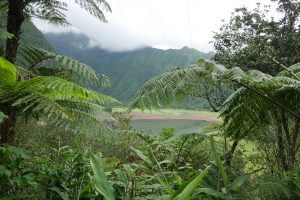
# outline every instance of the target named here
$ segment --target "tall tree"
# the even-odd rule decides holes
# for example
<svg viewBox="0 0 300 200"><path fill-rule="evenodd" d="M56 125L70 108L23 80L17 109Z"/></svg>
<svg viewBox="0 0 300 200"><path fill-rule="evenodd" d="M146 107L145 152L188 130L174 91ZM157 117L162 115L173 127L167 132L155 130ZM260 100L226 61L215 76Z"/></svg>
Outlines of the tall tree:
<svg viewBox="0 0 300 200"><path fill-rule="evenodd" d="M287 66L300 62L300 28L299 24L300 8L299 0L271 0L275 5L262 7L259 3L255 10L248 10L246 7L235 9L228 23L225 23L214 36L214 45L216 52L214 59L215 61L228 67L240 67L244 69L256 69L273 75L282 70L282 66L280 64ZM277 13L278 19L270 16L274 16L275 8Z"/></svg>
<svg viewBox="0 0 300 200"><path fill-rule="evenodd" d="M23 67L17 67L5 59L0 56L0 110L6 117L0 125L0 142L10 144L14 141L17 116L26 117L26 118L33 117L40 119L44 119L47 123L64 128L70 126L74 129L83 121L90 119L99 123L113 118L103 111L102 104L115 102L114 99L83 87L73 82L88 83L99 86L109 86L109 81L107 77L103 75L97 75L93 69L86 65L71 58L60 55L30 46L25 46L20 49L21 63ZM57 64L52 67L43 67L39 64L46 61L47 64L52 63Z"/></svg>
<svg viewBox="0 0 300 200"><path fill-rule="evenodd" d="M15 63L19 46L19 42L21 33L21 26L23 22L31 17L42 19L54 24L69 25L66 19L65 10L67 12L68 4L63 1L53 0L0 0L0 12L7 13L7 18L6 31L0 30L0 36L6 38L6 45L5 60L1 61L0 72L0 110L7 116L0 125L0 130L1 142L6 143L10 143L14 140L16 120L17 115L22 112L16 104L22 103L25 108L23 112L30 110L32 111L41 109L42 105L38 108L31 110L30 107L35 106L42 102L41 99L44 99L44 108L50 108L46 105L53 105L57 108L63 105L59 105L54 98L56 95L59 99L60 94L54 92L49 85L52 80L54 85L59 82L61 88L66 87L70 89L67 82L60 81L49 78L50 82L46 83L44 78L39 87L38 91L28 90L28 85L35 84L29 80L24 86L20 87L24 82L15 84L16 76L15 67L11 64ZM18 68L18 72L27 72L25 79L30 79L35 76L45 75L42 73L32 73L31 70L37 67L42 61L51 60L55 62L60 62L60 66L64 66L67 71L71 71L71 74L79 72L84 72L83 76L87 75L88 79L92 80L97 84L102 84L103 77L97 76L93 70L87 66L83 64L68 58L67 61L62 56L58 56L42 50L38 50L30 47L22 56L28 61L24 68ZM102 10L111 11L109 4L104 0L72 0L77 4L104 23L106 19ZM70 100L78 95L83 97L90 92L84 92L84 88L74 86L69 96L66 100ZM91 104L87 104L90 100L86 99L86 102L72 102L76 104L80 103L82 108L84 104L90 108ZM8 94L14 94L15 98L20 98L18 103L14 102L16 99L12 96L7 100ZM63 116L72 116L67 114L73 113L68 110ZM10 73L12 78L8 82L6 78ZM32 97L27 96L26 98L24 96L25 94L29 95L31 93ZM48 91L52 94L46 94L42 92ZM67 111L63 107L60 111ZM46 111L51 113L51 108ZM66 89L65 95L69 94ZM60 102L60 104L64 104L67 102ZM23 101L22 96L27 100ZM41 87L44 87L41 92ZM88 107L83 110L86 111ZM49 116L54 116L50 114Z"/></svg>
<svg viewBox="0 0 300 200"><path fill-rule="evenodd" d="M34 17L45 20L51 23L56 24L65 25L69 25L69 24L64 13L68 9L68 5L65 1L53 0L1 0L0 4L2 8L7 8L7 31L15 36L11 39L7 39L6 48L6 59L14 64L16 60L17 51L19 46L19 42L21 31L21 26L25 19L30 17ZM87 11L92 15L96 17L101 21L106 23L106 19L103 11L111 11L109 4L104 0L74 0L72 1Z"/></svg>

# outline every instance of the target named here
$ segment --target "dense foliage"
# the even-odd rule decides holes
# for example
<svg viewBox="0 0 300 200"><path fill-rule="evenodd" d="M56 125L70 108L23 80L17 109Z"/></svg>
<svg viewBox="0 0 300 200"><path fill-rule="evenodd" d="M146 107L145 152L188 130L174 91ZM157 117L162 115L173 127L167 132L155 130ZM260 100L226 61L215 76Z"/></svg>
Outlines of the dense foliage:
<svg viewBox="0 0 300 200"><path fill-rule="evenodd" d="M223 24L219 31L214 35L214 46L216 50L216 55L214 56L214 60L228 67L239 67L243 69L256 69L269 74L275 75L282 69L280 63L287 66L300 62L300 45L299 41L300 33L299 21L300 13L300 5L298 0L272 0L274 6L268 6L257 3L257 8L250 10L244 7L235 9L229 21ZM276 17L274 16L274 12L276 13Z"/></svg>
<svg viewBox="0 0 300 200"><path fill-rule="evenodd" d="M29 21L23 28L25 32L39 35L40 46L36 47L30 35L21 37L20 29L25 17L36 15L53 23L66 24L63 12L67 5L62 1L44 1L0 0L0 13L7 15L6 29L0 26L0 39L4 40L0 61L0 199L48 199L52 200L87 199L101 200L128 199L144 200L151 199L194 200L198 199L213 200L267 200L271 199L286 200L298 200L300 196L300 118L299 111L300 87L299 40L299 3L293 0L274 0L280 13L285 13L279 22L269 21L257 10L249 12L244 8L236 10L243 16L235 16L221 30L225 31L216 35L216 45L217 53L214 61L200 59L190 66L169 68L174 65L187 65L202 54L186 47L180 50L161 50L146 48L130 52L109 53L95 47L91 48L84 46L73 48L74 43L63 35L47 36L59 39L68 55L76 57L81 54L88 64L101 64L101 70L115 76L118 69L127 80L113 78L114 83L126 85L135 81L134 90L122 90L131 95L139 86L140 88L127 110L137 109L141 110L165 107L184 100L188 97L205 99L220 116L220 122L211 124L199 133L176 134L175 128L164 127L156 136L132 130L128 113L114 112L110 105L117 100L88 88L89 85L95 88L111 85L107 77L96 73L93 68L70 57L56 54ZM109 6L104 0L74 1L101 20L105 20L100 6L110 10ZM83 36L79 36L79 41L88 46L88 42ZM123 61L125 64L134 63L130 68L120 67ZM142 87L142 83L153 76L157 76L147 81ZM110 64L114 64L113 68L105 69ZM252 43L258 39L265 42ZM257 51L258 46L263 52ZM92 57L97 55L99 60Z"/></svg>

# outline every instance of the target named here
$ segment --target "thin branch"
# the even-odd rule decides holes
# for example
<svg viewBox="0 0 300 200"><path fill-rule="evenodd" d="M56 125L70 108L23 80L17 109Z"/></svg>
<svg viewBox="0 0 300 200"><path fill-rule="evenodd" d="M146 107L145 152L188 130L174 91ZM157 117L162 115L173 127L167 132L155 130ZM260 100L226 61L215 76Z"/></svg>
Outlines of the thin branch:
<svg viewBox="0 0 300 200"><path fill-rule="evenodd" d="M216 108L211 101L207 91L209 90L207 90L205 91L206 99L210 105L211 107L214 111L214 112L218 112L220 110Z"/></svg>
<svg viewBox="0 0 300 200"><path fill-rule="evenodd" d="M189 139L190 135L189 135L187 136L186 136L180 147L177 157L176 161L175 162L177 165L177 161L178 162L183 148L188 139Z"/></svg>

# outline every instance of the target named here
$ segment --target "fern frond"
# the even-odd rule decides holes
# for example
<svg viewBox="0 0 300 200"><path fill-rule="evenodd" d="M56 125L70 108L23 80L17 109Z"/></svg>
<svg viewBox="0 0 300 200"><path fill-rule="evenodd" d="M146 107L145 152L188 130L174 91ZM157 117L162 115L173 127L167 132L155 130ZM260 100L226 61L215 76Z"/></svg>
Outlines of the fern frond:
<svg viewBox="0 0 300 200"><path fill-rule="evenodd" d="M62 101L58 101L59 104L65 107L67 107L77 112L83 112L89 115L89 117L93 118L99 121L100 122L106 123L109 122L115 122L115 119L108 113L104 111L104 107L100 106L100 105L88 102L77 101L71 100L66 100Z"/></svg>
<svg viewBox="0 0 300 200"><path fill-rule="evenodd" d="M234 93L224 102L220 115L223 119L223 126L224 124L226 134L236 139L248 137L248 134L252 132L253 134L253 130L258 130L262 127L266 126L272 123L272 116L274 116L275 106L267 100L260 96L244 88L241 88Z"/></svg>
<svg viewBox="0 0 300 200"><path fill-rule="evenodd" d="M87 89L68 81L59 78L51 77L39 77L18 82L14 84L6 85L0 87L0 103L10 103L16 112L18 111L33 116L46 116L50 124L51 123L62 126L70 126L75 127L75 125L82 117L82 122L84 121L83 116L86 116L85 120L91 119L99 123L108 124L113 122L114 120L108 113L104 112L102 108L99 104L114 102L114 99Z"/></svg>
<svg viewBox="0 0 300 200"><path fill-rule="evenodd" d="M52 52L47 51L43 49L37 48L31 45L25 45L19 50L20 60L20 65L25 67L31 69L42 63L47 61L54 62L53 65L54 68L62 69L71 71L79 81L82 81L96 85L106 87L110 87L110 82L108 77L104 75L97 75L95 71L89 66L76 60L66 56L58 55Z"/></svg>
<svg viewBox="0 0 300 200"><path fill-rule="evenodd" d="M110 128L113 123L116 123L114 118L113 118L107 113L102 113L103 115L100 119L99 116L92 114L94 113L89 113L79 110L71 108L67 106L68 111L72 113L75 117L75 119L71 121L65 118L58 121L59 120L53 121L54 120L49 121L47 117L48 124L52 124L56 126L60 127L65 130L71 130L72 132L77 133L81 131L83 127L92 126L96 126L104 129L105 130L111 131Z"/></svg>
<svg viewBox="0 0 300 200"><path fill-rule="evenodd" d="M20 81L13 85L11 85L0 87L0 101L2 95L2 99L8 98L8 96L5 96L6 92L4 91L1 92L1 89L6 90L10 96L16 95L22 91L38 92L46 96L55 101L60 100L70 100L68 99L74 100L99 103L97 104L114 103L118 101L106 95L104 95L96 92L85 88L81 86L63 79L55 77L38 77L27 80Z"/></svg>
<svg viewBox="0 0 300 200"><path fill-rule="evenodd" d="M22 111L24 113L28 112L33 115L42 115L54 121L63 119L74 120L75 116L65 108L59 105L58 103L51 99L46 96L36 92L24 92L21 94L19 94L19 98L15 101L13 102L12 106L15 107L21 107Z"/></svg>
<svg viewBox="0 0 300 200"><path fill-rule="evenodd" d="M65 13L63 12L67 10L67 5L66 3L62 1L52 0L51 1L47 0L42 0L38 1L34 1L28 2L30 3L26 5L25 10L26 14L30 16L30 17L34 17L39 19L46 20L50 23L58 25L71 25L67 22L66 17Z"/></svg>
<svg viewBox="0 0 300 200"><path fill-rule="evenodd" d="M194 93L202 93L205 91L205 87L201 87L201 84L205 84L210 86L212 88L217 87L219 84L220 77L225 75L226 68L221 65L217 65L211 61L200 61L198 65L194 65L185 68L179 69L164 73L148 81L137 94L132 102L129 106L129 111L135 108L144 109L151 109L151 107L160 108L160 107L169 105L175 102L179 102L183 100L185 96ZM230 77L234 76L228 73L226 76ZM223 83L227 81L223 79Z"/></svg>
<svg viewBox="0 0 300 200"><path fill-rule="evenodd" d="M17 80L25 80L35 76L37 75L33 72L25 68L18 66L16 66L17 72Z"/></svg>
<svg viewBox="0 0 300 200"><path fill-rule="evenodd" d="M221 115L224 120L224 124L225 132L231 136L236 138L247 137L248 134L261 129L269 125L273 122L276 110L283 110L295 117L300 118L296 111L300 109L299 98L300 100L300 81L283 73L273 77L267 74L258 71L252 70L245 72L238 68L227 69L212 62L200 61L198 65L168 72L154 78L147 82L138 93L130 105L129 110L136 108L143 109L150 109L153 107L159 107L169 105L175 101L184 97L192 92L203 92L204 88L198 83L205 82L207 87L212 88L219 84L235 86L239 89L230 96L224 103L221 108ZM295 65L295 69L299 65Z"/></svg>
<svg viewBox="0 0 300 200"><path fill-rule="evenodd" d="M111 12L111 8L109 4L108 4L106 0L74 0L75 3L79 5L87 11L92 15L99 19L99 20L103 22L107 22L106 18L102 10L106 11Z"/></svg>

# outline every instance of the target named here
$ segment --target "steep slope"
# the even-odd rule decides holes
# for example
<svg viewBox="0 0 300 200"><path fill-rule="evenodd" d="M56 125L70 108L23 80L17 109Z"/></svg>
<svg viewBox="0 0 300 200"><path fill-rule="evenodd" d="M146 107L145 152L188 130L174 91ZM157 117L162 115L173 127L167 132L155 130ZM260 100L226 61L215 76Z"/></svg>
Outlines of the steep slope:
<svg viewBox="0 0 300 200"><path fill-rule="evenodd" d="M155 76L166 71L179 66L185 66L193 63L200 58L204 58L208 59L213 55L210 53L206 54L190 48L185 47L181 49L171 49L167 50L157 49L149 47L145 47L137 50L124 52L110 52L97 47L90 47L90 41L86 36L72 33L55 34L51 33L52 34L45 34L48 40L58 53L74 57L88 64L100 73L103 73L111 78L112 88L104 89L104 92L116 98L125 103L131 100L134 95L139 88L146 81Z"/></svg>
<svg viewBox="0 0 300 200"><path fill-rule="evenodd" d="M40 32L34 24L30 21L27 21L23 23L22 28L21 40L20 41L21 45L25 43L28 43L41 48L51 51L53 51L53 49L45 37L42 32ZM5 16L1 15L0 16L0 26L4 28L6 23ZM0 54L1 56L4 52L4 46L5 42L4 40L0 40Z"/></svg>
<svg viewBox="0 0 300 200"><path fill-rule="evenodd" d="M32 22L28 21L22 25L22 32L21 39L21 43L23 43L25 42L33 45L44 49L46 50L53 51L53 49L49 42L48 42L46 38L43 34Z"/></svg>

